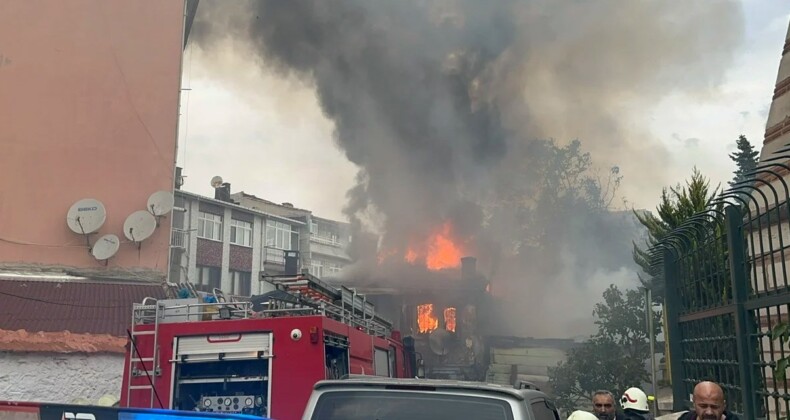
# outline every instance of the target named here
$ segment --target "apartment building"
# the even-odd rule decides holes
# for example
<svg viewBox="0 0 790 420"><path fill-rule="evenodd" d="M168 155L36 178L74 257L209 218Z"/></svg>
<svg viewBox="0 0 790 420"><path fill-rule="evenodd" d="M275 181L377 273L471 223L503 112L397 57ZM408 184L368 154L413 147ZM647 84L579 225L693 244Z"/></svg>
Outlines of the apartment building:
<svg viewBox="0 0 790 420"><path fill-rule="evenodd" d="M348 253L348 247L352 241L350 224L316 216L309 210L298 208L290 203L277 203L257 197L251 194L241 191L230 195L231 199L246 208L250 208L277 215L302 222L299 239L300 267L309 269L310 273L320 278L330 278L338 275L345 266L351 263L351 258Z"/></svg>
<svg viewBox="0 0 790 420"><path fill-rule="evenodd" d="M263 273L276 275L299 270L299 246L301 233L306 225L301 221L251 208L245 207L224 198L221 194L214 198L199 195L178 189L175 193L175 207L171 237L171 263L169 277L170 282L191 281L199 290L209 290L220 287L225 293L241 296L248 296L272 290L259 279Z"/></svg>
<svg viewBox="0 0 790 420"><path fill-rule="evenodd" d="M339 274L351 261L347 248L352 239L349 224L315 216L309 210L298 208L289 203L276 203L242 192L231 194L229 183L217 184L214 198L181 190L177 183L171 240L171 262L169 276L169 282L191 281L198 289L207 290L218 288L232 295L247 296L270 291L267 283L259 281L262 274L278 275L308 269L311 274L321 278L330 278Z"/></svg>

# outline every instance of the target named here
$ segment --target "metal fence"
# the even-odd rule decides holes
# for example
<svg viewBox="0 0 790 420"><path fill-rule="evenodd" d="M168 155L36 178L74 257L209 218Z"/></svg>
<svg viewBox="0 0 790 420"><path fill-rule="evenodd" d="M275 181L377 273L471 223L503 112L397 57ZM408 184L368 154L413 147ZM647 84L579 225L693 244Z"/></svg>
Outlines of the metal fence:
<svg viewBox="0 0 790 420"><path fill-rule="evenodd" d="M729 409L750 419L769 418L787 418L790 408L790 385L785 378L775 378L774 371L778 360L790 355L790 345L779 340L772 340L771 332L778 324L787 322L790 309L790 283L787 270L790 239L790 190L783 176L790 174L790 167L777 161L789 161L790 156L780 156L762 162L760 167L750 175L750 180L735 185L717 198L707 210L692 217L657 242L651 251L654 267L664 281L669 350L668 359L673 387L674 410L689 409L694 385L701 380L714 380L724 387Z"/></svg>

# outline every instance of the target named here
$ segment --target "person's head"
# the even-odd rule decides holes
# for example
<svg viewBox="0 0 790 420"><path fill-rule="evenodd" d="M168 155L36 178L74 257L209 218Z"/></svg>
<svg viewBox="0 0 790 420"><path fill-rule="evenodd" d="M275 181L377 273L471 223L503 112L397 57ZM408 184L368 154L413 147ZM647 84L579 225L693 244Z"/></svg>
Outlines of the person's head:
<svg viewBox="0 0 790 420"><path fill-rule="evenodd" d="M640 388L632 387L625 391L622 396L620 401L621 405L624 410L633 410L641 412L649 412L647 396Z"/></svg>
<svg viewBox="0 0 790 420"><path fill-rule="evenodd" d="M721 420L723 414L726 406L726 402L724 398L724 394L722 388L714 382L705 381L697 384L694 389L693 394L693 405L698 419L703 420Z"/></svg>
<svg viewBox="0 0 790 420"><path fill-rule="evenodd" d="M597 418L614 419L615 412L614 397L610 391L600 390L594 393L592 398L593 408L593 413L599 417Z"/></svg>
<svg viewBox="0 0 790 420"><path fill-rule="evenodd" d="M596 420L599 418L598 417L591 413L585 411L577 410L572 413L567 419L568 420Z"/></svg>

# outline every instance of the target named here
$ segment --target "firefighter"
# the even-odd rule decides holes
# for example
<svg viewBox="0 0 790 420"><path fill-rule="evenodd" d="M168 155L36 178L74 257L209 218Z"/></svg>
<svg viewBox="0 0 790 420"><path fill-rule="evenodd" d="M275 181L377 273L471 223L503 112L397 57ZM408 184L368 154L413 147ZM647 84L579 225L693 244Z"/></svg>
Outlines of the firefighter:
<svg viewBox="0 0 790 420"><path fill-rule="evenodd" d="M578 410L571 413L571 415L566 419L569 420L597 420L598 418L597 416L589 412Z"/></svg>
<svg viewBox="0 0 790 420"><path fill-rule="evenodd" d="M636 387L632 387L624 392L621 398L621 406L623 410L623 415L626 420L653 420L653 416L649 413L648 398L644 391Z"/></svg>
<svg viewBox="0 0 790 420"><path fill-rule="evenodd" d="M678 420L741 420L738 416L726 410L726 403L723 390L716 382L704 381L696 385L693 392L693 399L694 411L687 412L679 417Z"/></svg>

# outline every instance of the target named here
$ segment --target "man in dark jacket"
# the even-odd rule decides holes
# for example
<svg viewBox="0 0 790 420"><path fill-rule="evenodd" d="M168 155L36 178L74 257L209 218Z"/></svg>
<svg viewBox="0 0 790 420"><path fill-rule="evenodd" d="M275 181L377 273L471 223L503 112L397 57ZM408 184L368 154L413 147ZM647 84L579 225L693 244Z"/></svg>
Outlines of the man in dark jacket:
<svg viewBox="0 0 790 420"><path fill-rule="evenodd" d="M741 420L738 416L726 410L726 403L722 388L714 382L705 381L697 384L694 389L693 394L693 399L694 411L690 411L680 416L678 420Z"/></svg>
<svg viewBox="0 0 790 420"><path fill-rule="evenodd" d="M592 400L593 406L593 414L602 420L622 420L623 418L622 414L616 412L617 406L616 408L614 397L612 393L604 390L594 392Z"/></svg>

